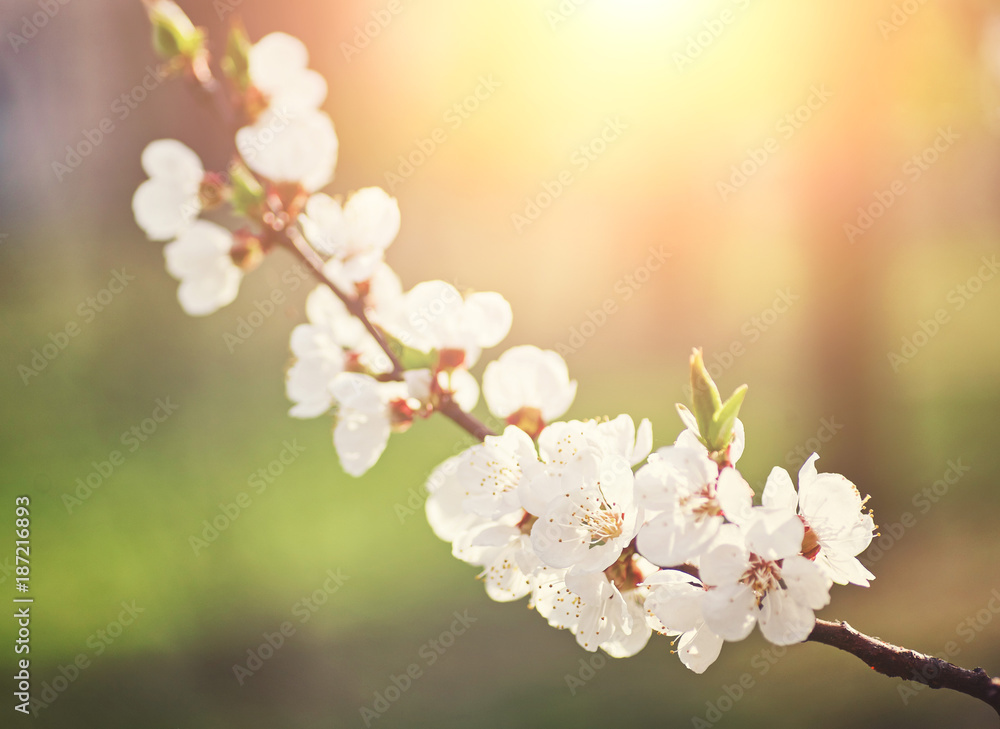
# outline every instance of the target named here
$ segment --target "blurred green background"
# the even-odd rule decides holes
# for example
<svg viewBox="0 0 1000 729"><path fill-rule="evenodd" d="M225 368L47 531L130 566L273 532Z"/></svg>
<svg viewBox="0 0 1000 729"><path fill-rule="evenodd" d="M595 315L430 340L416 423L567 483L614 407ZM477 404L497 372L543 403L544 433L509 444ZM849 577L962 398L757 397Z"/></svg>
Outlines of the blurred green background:
<svg viewBox="0 0 1000 729"><path fill-rule="evenodd" d="M612 0L470 3L453 0L266 3L227 1L181 3L218 43L234 9L255 39L277 29L302 37L331 89L326 105L342 142L335 192L382 184L399 199L404 225L388 256L407 287L431 277L506 295L516 318L508 341L562 349L581 387L569 417L630 415L652 419L657 446L673 442L691 346L702 346L723 390L747 382L745 476L759 485L773 465L798 466L797 447L821 452L820 469L844 473L870 495L882 533L867 558L878 578L870 588L838 587L821 617L936 655L955 640L958 664L1000 674L1000 618L987 608L999 586L1000 280L980 263L1000 252L1000 44L994 4L985 2L703 2ZM290 283L291 260L279 252L245 282L236 303L204 320L182 314L159 249L132 223L129 198L143 177L139 153L152 138L179 137L216 168L225 162L226 135L179 81L155 86L124 115L123 101L155 61L140 3L8 1L0 14L0 323L3 338L2 503L10 524L16 494L32 499L33 691L63 687L34 721L42 727L359 727L361 712L414 662L424 671L373 725L386 727L687 726L694 724L919 727L988 725L991 710L961 695L927 690L901 697L899 680L877 676L854 657L820 645L795 646L775 661L757 631L699 677L683 668L660 637L637 657L582 671L587 654L521 604L497 605L425 524L418 495L430 469L468 442L449 421L430 420L393 439L382 461L360 481L342 474L330 441L330 419L289 419L283 385L289 331L303 319L304 287ZM289 300L233 353L223 340L276 288ZM53 167L106 117L115 127L60 181ZM251 502L197 555L191 541L242 494ZM450 628L455 610L477 620L430 666L426 644ZM287 622L283 645L241 684L233 671ZM438 127L448 137L398 185L388 177ZM79 505L65 500L116 449L125 460ZM35 376L20 370L72 321L81 329ZM905 191L854 241L845 229L894 186ZM12 534L0 545L0 586L13 596ZM4 671L13 669L13 619L2 620ZM598 153L593 145L610 118L626 127ZM120 295L100 294L117 272L135 277ZM573 180L551 202L540 196L566 170ZM617 311L599 328L586 322L610 298ZM500 84L468 111L481 76ZM733 703L725 698L744 673L755 684ZM643 270L651 248L670 255L660 270ZM941 308L948 319L929 337L918 334ZM158 398L178 407L153 429ZM281 469L273 463L293 441L301 453ZM942 480L959 458L968 471L948 487ZM260 494L256 471L282 471ZM120 628L123 601L143 611ZM66 668L81 653L90 663L76 675ZM958 137L930 152L942 128ZM144 441L122 436L145 421Z"/></svg>

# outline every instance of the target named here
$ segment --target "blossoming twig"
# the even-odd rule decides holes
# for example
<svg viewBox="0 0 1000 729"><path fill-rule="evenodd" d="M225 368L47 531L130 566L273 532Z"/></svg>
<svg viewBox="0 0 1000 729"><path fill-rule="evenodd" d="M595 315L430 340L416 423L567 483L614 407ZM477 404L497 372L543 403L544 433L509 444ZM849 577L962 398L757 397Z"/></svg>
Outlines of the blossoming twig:
<svg viewBox="0 0 1000 729"><path fill-rule="evenodd" d="M289 250L321 282L306 299L306 318L290 335L294 361L285 380L293 417L312 418L336 409L333 443L345 472L360 477L380 459L391 434L403 432L417 419L439 411L481 442L440 464L427 481L426 515L436 535L451 543L454 556L477 567L492 600L524 599L555 628L570 630L582 648L622 658L642 651L654 631L672 637L682 664L700 674L716 660L725 641L742 641L756 628L776 646L814 641L848 651L882 674L961 692L982 700L1000 713L1000 679L863 635L846 624L818 620L814 614L828 605L833 584L867 586L874 577L858 559L876 532L873 517L855 484L839 474L817 472L815 453L801 466L796 483L782 467L771 469L759 501L737 468L747 440L739 412L747 390L744 384L724 402L697 349L691 357L691 407L677 406L685 428L672 444L653 451L652 423L622 414L613 419L558 421L575 399L576 387L560 354L530 346L511 347L484 369L481 388L470 370L485 349L498 345L511 329L512 309L498 292L461 293L445 281L423 281L407 292L383 256L400 229L398 202L379 188L358 189L343 202L319 191L332 179L339 145L330 117L320 110L327 88L320 74L307 68L307 50L300 40L275 32L252 45L240 25L232 26L219 78L212 74L204 36L171 0L149 0L158 49L210 101L236 140L228 177L205 170L198 155L177 140L155 140L143 151L142 164L149 177L132 196L136 221L152 240L163 241L167 270L181 282L177 294L184 311L201 317L233 302L243 277L277 246ZM198 216L225 202L249 225L234 232ZM490 413L507 426L499 436L471 414L482 392Z"/></svg>

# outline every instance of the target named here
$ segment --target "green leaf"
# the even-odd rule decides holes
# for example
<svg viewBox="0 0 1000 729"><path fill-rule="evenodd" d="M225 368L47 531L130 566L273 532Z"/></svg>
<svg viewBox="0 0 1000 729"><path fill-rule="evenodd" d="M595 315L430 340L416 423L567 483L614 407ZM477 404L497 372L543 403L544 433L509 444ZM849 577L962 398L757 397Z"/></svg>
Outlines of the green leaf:
<svg viewBox="0 0 1000 729"><path fill-rule="evenodd" d="M171 60L181 55L191 60L204 52L205 36L203 31L195 27L183 10L170 0L147 0L146 5L153 31L153 44L156 51L163 59Z"/></svg>
<svg viewBox="0 0 1000 729"><path fill-rule="evenodd" d="M250 171L241 163L237 161L230 165L229 171L232 192L231 205L237 213L252 217L252 212L264 198L264 191Z"/></svg>
<svg viewBox="0 0 1000 729"><path fill-rule="evenodd" d="M221 68L226 75L241 92L245 92L250 83L249 74L249 52L251 44L244 26L239 20L233 20L228 36L225 55L220 61Z"/></svg>
<svg viewBox="0 0 1000 729"><path fill-rule="evenodd" d="M722 451L730 444L734 431L736 419L748 389L748 385L744 384L736 390L733 394L714 414L707 438L712 451Z"/></svg>
<svg viewBox="0 0 1000 729"><path fill-rule="evenodd" d="M698 424L700 433L704 439L709 440L710 429L716 413L722 405L718 389L704 365L702 349L694 349L690 358L692 399L692 411Z"/></svg>
<svg viewBox="0 0 1000 729"><path fill-rule="evenodd" d="M436 350L425 352L407 346L398 339L394 337L382 330L383 335L392 350L399 360L405 370L422 369L432 369L436 365L438 358L438 354Z"/></svg>

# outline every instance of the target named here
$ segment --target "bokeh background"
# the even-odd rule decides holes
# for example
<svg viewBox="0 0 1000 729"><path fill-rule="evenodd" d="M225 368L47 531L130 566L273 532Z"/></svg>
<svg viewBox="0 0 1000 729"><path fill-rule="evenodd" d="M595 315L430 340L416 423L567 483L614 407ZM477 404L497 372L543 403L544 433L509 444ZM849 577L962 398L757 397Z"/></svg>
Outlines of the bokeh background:
<svg viewBox="0 0 1000 729"><path fill-rule="evenodd" d="M182 2L218 45L233 14L241 14L253 39L277 29L302 37L331 88L326 104L342 144L334 192L381 184L399 199L404 225L388 256L407 287L431 277L505 294L516 314L507 345L531 343L564 351L580 393L569 415L650 417L658 446L675 438L691 346L702 346L724 391L747 382L745 476L759 485L773 465L798 466L797 448L820 450L820 468L845 474L870 496L882 534L867 558L878 576L871 588L837 587L821 617L846 620L870 634L939 656L954 640L959 664L1000 674L1000 617L988 608L1000 585L998 413L1000 406L1000 279L981 263L1000 252L1000 8L988 2L587 0L271 2ZM46 3L8 0L0 11L0 316L2 324L2 523L11 524L14 495L32 496L33 691L63 688L35 719L2 720L48 727L360 727L361 713L413 662L425 671L373 724L385 727L699 726L812 726L923 727L989 725L991 710L961 695L926 690L910 695L848 655L813 643L795 647L774 661L759 633L732 645L702 677L684 670L661 637L634 658L580 671L589 655L522 605L496 605L428 527L421 511L421 488L430 469L468 442L451 422L434 419L394 438L381 462L359 481L343 475L330 442L330 419L289 419L283 385L289 331L305 317L291 259L279 252L246 281L236 303L203 320L182 314L159 250L131 221L130 197L142 178L139 153L152 138L180 138L216 168L225 163L226 134L180 81L156 85L124 115L123 101L156 61L141 4L104 0L51 1L44 26L30 20ZM241 345L227 348L226 337L275 289L288 300ZM241 685L233 671L287 620L295 632ZM61 179L52 166L106 117L115 128ZM251 503L197 555L190 541L243 492ZM35 376L18 369L72 321L81 331ZM425 645L448 629L457 610L477 620L429 667ZM65 500L115 449L125 460L79 505ZM292 440L305 449L260 493L252 474L271 467ZM158 397L178 408L139 443L121 436L153 415ZM859 236L844 229L894 187L902 192ZM439 127L446 138L402 179L400 163ZM98 313L89 303L118 271L135 278ZM13 596L12 534L0 545L2 591ZM2 620L4 676L12 665L13 619ZM82 653L90 664L69 682L59 671ZM724 697L744 673L755 684L733 703ZM568 170L573 182L550 200L540 195ZM143 610L129 626L117 625L124 600ZM599 327L588 316L610 299L616 311ZM348 578L332 595L322 592L330 570ZM941 309L948 319L927 337L918 333ZM610 121L624 126L614 140L597 143ZM301 601L319 590L325 602L310 611ZM652 250L668 257L656 271L646 265Z"/></svg>

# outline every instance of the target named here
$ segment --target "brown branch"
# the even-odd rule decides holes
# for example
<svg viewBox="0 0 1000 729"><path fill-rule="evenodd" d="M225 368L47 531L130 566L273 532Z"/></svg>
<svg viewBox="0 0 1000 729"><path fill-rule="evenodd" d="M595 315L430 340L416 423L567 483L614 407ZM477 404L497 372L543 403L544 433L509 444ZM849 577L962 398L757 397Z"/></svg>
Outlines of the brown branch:
<svg viewBox="0 0 1000 729"><path fill-rule="evenodd" d="M442 399L437 407L437 411L443 414L476 438L481 441L487 436L496 435L491 429L472 415L464 411L451 399Z"/></svg>
<svg viewBox="0 0 1000 729"><path fill-rule="evenodd" d="M349 296L338 287L324 272L324 262L293 225L286 229L283 239L289 243L288 248L308 266L319 281L330 289L345 305L351 315L358 319L388 357L392 365L392 370L389 374L390 379L401 380L404 367L383 334L371 321L360 298Z"/></svg>
<svg viewBox="0 0 1000 729"><path fill-rule="evenodd" d="M345 305L350 313L362 322L366 329L390 360L393 366L392 372L383 375L385 379L402 381L404 368L398 357L382 333L370 320L361 299L349 296L340 289L323 271L323 262L320 257L294 226L290 226L283 232L282 239L288 242L288 247L304 262L308 265L311 271L321 283L329 288ZM463 410L449 397L443 397L434 410L446 416L480 441L495 433L478 419Z"/></svg>
<svg viewBox="0 0 1000 729"><path fill-rule="evenodd" d="M991 678L981 667L970 671L943 660L894 645L866 635L857 631L845 622L833 622L817 620L815 627L807 640L833 646L856 656L871 668L884 675L918 682L933 688L945 688L967 694L988 704L1000 715L1000 678Z"/></svg>

